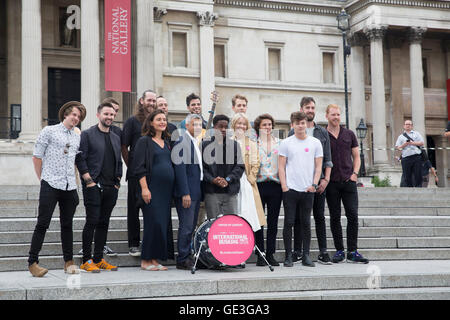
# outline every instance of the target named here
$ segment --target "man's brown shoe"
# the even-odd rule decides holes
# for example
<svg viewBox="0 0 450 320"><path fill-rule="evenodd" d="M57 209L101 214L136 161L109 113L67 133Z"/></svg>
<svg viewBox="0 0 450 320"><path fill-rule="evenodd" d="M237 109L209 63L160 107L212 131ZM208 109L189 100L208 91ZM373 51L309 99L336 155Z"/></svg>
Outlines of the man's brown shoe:
<svg viewBox="0 0 450 320"><path fill-rule="evenodd" d="M28 267L30 272L33 276L34 277L43 277L46 273L47 275L48 270L39 266L36 262L30 266Z"/></svg>
<svg viewBox="0 0 450 320"><path fill-rule="evenodd" d="M79 268L76 266L73 260L72 260L65 262L64 268L64 272L68 274L79 274L80 272Z"/></svg>

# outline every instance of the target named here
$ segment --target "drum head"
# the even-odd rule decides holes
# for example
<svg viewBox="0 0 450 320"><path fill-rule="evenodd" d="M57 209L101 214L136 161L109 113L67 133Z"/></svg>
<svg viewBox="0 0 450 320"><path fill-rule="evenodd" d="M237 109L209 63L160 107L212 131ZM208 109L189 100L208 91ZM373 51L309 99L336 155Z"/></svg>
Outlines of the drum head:
<svg viewBox="0 0 450 320"><path fill-rule="evenodd" d="M240 264L246 262L252 253L254 248L254 234L252 229L245 219L235 215L226 215L215 220L211 226L208 235L208 245L213 256L222 263L229 266L235 266Z"/></svg>

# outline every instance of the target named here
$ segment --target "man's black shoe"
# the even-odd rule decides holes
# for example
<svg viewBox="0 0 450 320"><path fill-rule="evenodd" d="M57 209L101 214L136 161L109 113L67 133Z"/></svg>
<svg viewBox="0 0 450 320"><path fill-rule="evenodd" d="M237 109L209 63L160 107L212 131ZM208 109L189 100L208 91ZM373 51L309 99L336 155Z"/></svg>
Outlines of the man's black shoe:
<svg viewBox="0 0 450 320"><path fill-rule="evenodd" d="M294 264L296 262L302 261L302 251L296 250L292 253L293 260Z"/></svg>
<svg viewBox="0 0 450 320"><path fill-rule="evenodd" d="M271 266L280 266L280 265L276 260L273 255L274 254L268 254L266 257L266 258L268 262Z"/></svg>
<svg viewBox="0 0 450 320"><path fill-rule="evenodd" d="M286 252L286 258L284 262L284 267L293 267L293 265L292 252L288 252L287 254Z"/></svg>
<svg viewBox="0 0 450 320"><path fill-rule="evenodd" d="M319 263L326 265L332 265L332 263L329 254L326 252L319 254L318 259L318 263Z"/></svg>
<svg viewBox="0 0 450 320"><path fill-rule="evenodd" d="M302 257L302 265L305 266L311 267L315 267L315 265L310 258L309 255L305 254Z"/></svg>
<svg viewBox="0 0 450 320"><path fill-rule="evenodd" d="M191 270L193 266L192 260L188 259L184 261L176 264L176 268L178 269L185 270Z"/></svg>
<svg viewBox="0 0 450 320"><path fill-rule="evenodd" d="M263 256L258 253L256 254L257 258L256 266L266 266L266 263L263 257Z"/></svg>

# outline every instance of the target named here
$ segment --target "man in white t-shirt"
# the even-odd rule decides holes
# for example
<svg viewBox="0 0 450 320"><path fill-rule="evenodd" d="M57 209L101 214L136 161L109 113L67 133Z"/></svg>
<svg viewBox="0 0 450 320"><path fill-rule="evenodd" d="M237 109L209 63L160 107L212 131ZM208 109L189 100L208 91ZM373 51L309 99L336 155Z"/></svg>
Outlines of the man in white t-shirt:
<svg viewBox="0 0 450 320"><path fill-rule="evenodd" d="M295 112L291 114L291 125L294 130L294 135L282 141L279 151L279 176L283 194L283 201L285 213L283 236L286 255L284 267L293 267L292 250L292 230L296 220L300 221L303 247L302 265L306 266L315 267L309 256L311 237L311 213L313 205L314 197L321 175L323 155L323 150L321 142L316 138L307 135L306 131L307 125L307 118L305 113L301 112Z"/></svg>

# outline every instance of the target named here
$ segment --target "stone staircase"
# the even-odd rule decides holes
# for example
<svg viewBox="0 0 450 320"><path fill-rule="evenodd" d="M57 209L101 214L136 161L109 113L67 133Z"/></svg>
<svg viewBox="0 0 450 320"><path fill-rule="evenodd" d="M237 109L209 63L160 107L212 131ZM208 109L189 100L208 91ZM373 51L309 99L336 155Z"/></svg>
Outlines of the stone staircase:
<svg viewBox="0 0 450 320"><path fill-rule="evenodd" d="M444 189L359 188L359 251L372 261L383 260L443 260L450 259L450 190ZM27 270L27 257L31 239L36 222L39 186L0 186L0 272ZM120 191L118 202L112 215L108 237L108 245L119 253L118 257L110 258L111 262L123 267L139 266L140 260L128 255L126 220L126 187ZM60 269L62 263L59 226L59 210L56 208L40 257L41 264L50 269ZM85 210L81 198L74 220L74 251L78 263L80 258L77 254L81 247L81 235L85 220ZM280 216L276 258L281 262L284 258L282 231L284 214L282 209ZM334 248L329 223L328 212L326 208L326 215L328 246L330 253L334 253ZM312 222L312 256L315 260L317 254L317 240L315 236L314 222ZM172 214L174 240L176 240L178 221L174 208ZM343 218L344 236L346 223L343 210ZM256 257L252 256L248 263L254 262ZM170 260L167 265L174 264Z"/></svg>
<svg viewBox="0 0 450 320"><path fill-rule="evenodd" d="M80 290L72 290L67 287L68 276L62 272L62 262L59 227L59 213L57 207L41 253L40 264L51 269L45 281L31 277L27 271L27 257L32 235L36 222L39 186L0 186L0 299L183 299L233 299L237 300L260 299L450 299L450 190L440 189L359 188L359 251L372 262L367 265L342 264L327 266L317 264L315 268L307 268L297 264L292 268L277 267L273 273L266 268L256 267L253 254L245 269L231 269L220 272L212 270L199 270L195 275L175 269L173 260L165 264L171 266L168 272L155 274L142 271L138 267L141 261L128 255L126 220L126 189L121 190L111 220L107 244L120 254L107 260L121 267L118 273L82 274ZM74 254L80 250L85 211L81 200L74 219ZM282 209L280 216L276 258L281 262L284 258L282 231L284 214ZM368 291L368 278L373 269L381 270L380 287ZM327 209L326 212L328 245L330 253L334 253ZM317 258L317 240L313 229L312 258ZM172 214L175 241L178 222L175 209ZM346 222L343 216L344 234ZM80 263L80 257L76 256L76 262Z"/></svg>

